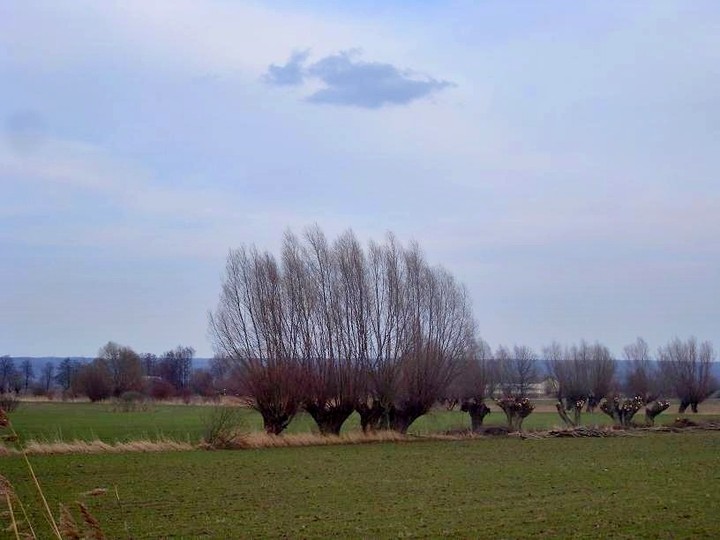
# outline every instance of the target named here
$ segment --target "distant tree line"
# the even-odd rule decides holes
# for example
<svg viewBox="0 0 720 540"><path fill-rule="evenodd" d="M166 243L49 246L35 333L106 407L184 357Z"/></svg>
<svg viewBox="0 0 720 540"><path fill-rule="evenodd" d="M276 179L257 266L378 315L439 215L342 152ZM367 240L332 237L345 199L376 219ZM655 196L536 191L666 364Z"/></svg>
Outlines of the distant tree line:
<svg viewBox="0 0 720 540"><path fill-rule="evenodd" d="M36 377L30 359L23 359L18 370L11 356L0 357L0 392L31 393L35 395L52 395L53 390L58 389L64 397L87 396L92 402L112 397L118 397L127 392L139 392L155 399L178 397L188 398L193 395L208 397L215 395L216 391L212 383L213 377L207 369L193 368L194 348L185 346L179 346L158 356L150 353L137 354L132 348L109 341L99 351L95 359L87 363L67 358L56 364L48 361Z"/></svg>

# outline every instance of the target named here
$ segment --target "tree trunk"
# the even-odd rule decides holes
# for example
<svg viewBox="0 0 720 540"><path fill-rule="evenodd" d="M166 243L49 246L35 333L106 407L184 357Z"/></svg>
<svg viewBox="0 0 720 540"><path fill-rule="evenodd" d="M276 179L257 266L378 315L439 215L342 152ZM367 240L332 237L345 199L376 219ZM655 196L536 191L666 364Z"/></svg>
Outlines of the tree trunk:
<svg viewBox="0 0 720 540"><path fill-rule="evenodd" d="M464 401L461 407L461 410L469 414L471 421L471 430L476 433L481 432L483 423L485 417L490 411L489 407L482 402L477 402L474 400Z"/></svg>
<svg viewBox="0 0 720 540"><path fill-rule="evenodd" d="M305 405L305 409L315 421L322 435L339 435L343 424L352 413L354 409L352 405L346 403L334 406L330 405L321 405L314 403L309 403Z"/></svg>
<svg viewBox="0 0 720 540"><path fill-rule="evenodd" d="M370 405L363 403L357 404L355 408L359 415L360 415L361 427L364 433L375 431L381 429L387 429L388 425L387 414L386 408L378 402L374 402Z"/></svg>
<svg viewBox="0 0 720 540"><path fill-rule="evenodd" d="M427 413L429 408L421 404L409 404L401 409L393 408L390 417L390 428L402 434L406 433L412 423L418 418Z"/></svg>
<svg viewBox="0 0 720 540"><path fill-rule="evenodd" d="M665 411L670 405L669 401L665 400L661 401L655 401L646 405L646 423L651 426L655 424L654 423L655 417Z"/></svg>
<svg viewBox="0 0 720 540"><path fill-rule="evenodd" d="M267 434L278 435L286 429L293 417L285 414L275 415L261 412L263 419L264 428Z"/></svg>

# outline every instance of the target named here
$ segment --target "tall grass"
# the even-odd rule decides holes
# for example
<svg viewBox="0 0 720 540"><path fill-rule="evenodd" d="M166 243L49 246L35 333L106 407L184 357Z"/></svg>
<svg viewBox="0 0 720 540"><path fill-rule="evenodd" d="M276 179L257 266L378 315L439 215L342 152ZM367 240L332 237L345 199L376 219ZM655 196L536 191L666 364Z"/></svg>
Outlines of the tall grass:
<svg viewBox="0 0 720 540"><path fill-rule="evenodd" d="M17 443L25 464L41 501L41 510L55 538L62 540L86 538L97 540L104 540L104 536L99 522L89 511L83 503L76 502L83 522L85 524L84 531L78 527L71 513L66 506L60 505L60 519L56 521L28 455L27 449L19 444L20 438L13 426L9 416L4 409L0 408L0 429L7 430L10 434L10 440ZM7 531L13 532L16 540L23 538L38 539L35 528L27 513L26 509L9 480L0 475L0 494L4 499L7 506L10 524ZM15 508L21 509L22 521L17 518Z"/></svg>

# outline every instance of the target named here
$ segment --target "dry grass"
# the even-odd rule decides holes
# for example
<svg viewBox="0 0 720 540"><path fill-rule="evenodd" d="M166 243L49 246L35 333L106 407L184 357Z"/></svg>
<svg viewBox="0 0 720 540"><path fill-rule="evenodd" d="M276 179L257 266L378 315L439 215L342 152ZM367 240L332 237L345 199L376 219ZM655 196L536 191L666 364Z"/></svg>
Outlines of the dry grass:
<svg viewBox="0 0 720 540"><path fill-rule="evenodd" d="M49 442L29 441L25 447L25 452L29 455L74 454L90 454L111 453L144 452L185 451L196 448L192 443L170 440L141 440L125 442L119 442L111 444L98 440L88 441L77 440L68 442L59 441Z"/></svg>
<svg viewBox="0 0 720 540"><path fill-rule="evenodd" d="M361 432L355 432L339 435L324 435L308 433L279 435L274 435L258 432L238 435L234 441L234 448L249 449L285 447L295 447L318 446L364 444L382 442L404 442L418 438L410 437L391 431L384 431L365 434Z"/></svg>

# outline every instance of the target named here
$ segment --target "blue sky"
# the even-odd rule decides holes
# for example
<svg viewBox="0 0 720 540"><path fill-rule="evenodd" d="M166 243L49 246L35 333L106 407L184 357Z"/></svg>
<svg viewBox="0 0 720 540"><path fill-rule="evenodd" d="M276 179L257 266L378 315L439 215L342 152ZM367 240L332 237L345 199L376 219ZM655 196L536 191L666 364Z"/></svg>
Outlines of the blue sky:
<svg viewBox="0 0 720 540"><path fill-rule="evenodd" d="M523 343L538 349L551 341L601 340L617 353L640 334L654 347L676 336L709 339L720 345L720 7L715 1L461 2L332 2L130 1L124 2L8 0L0 8L0 355L92 355L110 339L144 351L162 352L180 343L194 346L202 357L212 354L207 337L207 312L215 306L227 249L249 242L276 251L284 231L317 223L331 236L351 227L364 241L394 231L402 241L419 240L431 262L443 264L469 286L481 335L493 345Z"/></svg>

